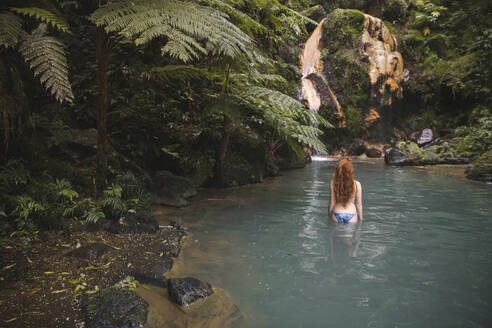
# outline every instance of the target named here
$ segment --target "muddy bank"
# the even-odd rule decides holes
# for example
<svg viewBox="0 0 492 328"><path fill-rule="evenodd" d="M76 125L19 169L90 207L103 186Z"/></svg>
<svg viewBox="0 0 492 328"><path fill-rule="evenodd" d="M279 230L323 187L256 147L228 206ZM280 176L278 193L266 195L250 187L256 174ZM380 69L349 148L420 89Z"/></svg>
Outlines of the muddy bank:
<svg viewBox="0 0 492 328"><path fill-rule="evenodd" d="M81 300L106 287L111 286L128 275L150 274L156 268L164 272L171 268L174 257L179 251L179 241L184 233L171 225L163 226L154 234L116 234L105 231L64 233L60 232L42 232L34 235L34 241L27 247L10 242L0 247L0 287L2 291L0 298L0 327L84 327L84 316L81 309Z"/></svg>

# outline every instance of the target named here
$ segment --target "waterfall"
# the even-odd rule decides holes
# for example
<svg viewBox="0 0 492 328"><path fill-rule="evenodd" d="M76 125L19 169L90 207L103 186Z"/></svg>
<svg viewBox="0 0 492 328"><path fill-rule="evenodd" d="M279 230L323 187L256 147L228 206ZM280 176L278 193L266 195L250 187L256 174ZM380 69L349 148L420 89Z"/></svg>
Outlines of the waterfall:
<svg viewBox="0 0 492 328"><path fill-rule="evenodd" d="M322 103L321 98L313 82L307 77L311 74L322 75L322 63L320 53L320 43L322 35L322 26L325 19L322 19L318 25L306 42L301 53L300 60L300 69L302 73L302 95L307 102L310 109L314 111L318 111Z"/></svg>
<svg viewBox="0 0 492 328"><path fill-rule="evenodd" d="M404 78L403 59L397 49L398 45L396 39L380 19L363 13L359 12L364 22L356 27L362 29L360 38L356 43L356 50L352 43L340 43L341 54L345 51L351 51L356 54L353 59L355 64L367 72L371 86L367 93L369 100L362 110L364 111L364 117L365 135L369 133L368 128L381 117L379 110L384 106L391 106L396 98L401 99L403 94L402 82ZM329 60L321 58L321 51L324 47L323 42L330 42L332 33L340 33L340 30L323 30L323 24L327 18L329 20L333 18L329 16L320 22L306 42L300 55L300 69L302 73L301 87L302 95L310 110L317 112L322 105L328 105L336 110L336 114L340 118L338 126L345 127L346 123L344 111L330 85L334 86L342 100L352 96L343 87L343 83L347 83L344 76L338 76L338 80L327 81L324 69L332 72L331 67L323 67L329 64ZM344 15L340 11L336 15Z"/></svg>
<svg viewBox="0 0 492 328"><path fill-rule="evenodd" d="M344 114L342 108L324 76L323 71L323 63L321 59L321 50L322 46L321 41L323 29L323 24L326 19L325 17L318 25L306 42L300 56L300 69L302 73L301 87L303 97L306 101L310 110L317 112L322 104L331 104L337 109L337 114L340 118L339 127L346 127L345 115Z"/></svg>

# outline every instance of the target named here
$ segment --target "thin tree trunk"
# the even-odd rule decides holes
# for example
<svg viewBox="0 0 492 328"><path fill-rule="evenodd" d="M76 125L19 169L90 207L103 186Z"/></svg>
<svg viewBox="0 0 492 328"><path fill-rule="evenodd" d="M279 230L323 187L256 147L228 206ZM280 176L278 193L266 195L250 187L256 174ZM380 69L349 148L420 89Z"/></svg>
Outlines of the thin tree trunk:
<svg viewBox="0 0 492 328"><path fill-rule="evenodd" d="M225 181L224 166L225 158L227 151L230 136L231 132L231 125L232 121L230 117L226 115L224 115L223 135L221 140L217 154L216 170L216 174L217 184L220 186L225 186Z"/></svg>
<svg viewBox="0 0 492 328"><path fill-rule="evenodd" d="M107 114L108 84L108 67L110 51L109 42L109 38L103 27L97 27L97 41L96 56L98 68L99 92L97 106L98 115L97 128L98 133L96 163L96 189L98 194L101 194L105 187L107 179L107 160L106 155L107 133L107 126L106 122Z"/></svg>

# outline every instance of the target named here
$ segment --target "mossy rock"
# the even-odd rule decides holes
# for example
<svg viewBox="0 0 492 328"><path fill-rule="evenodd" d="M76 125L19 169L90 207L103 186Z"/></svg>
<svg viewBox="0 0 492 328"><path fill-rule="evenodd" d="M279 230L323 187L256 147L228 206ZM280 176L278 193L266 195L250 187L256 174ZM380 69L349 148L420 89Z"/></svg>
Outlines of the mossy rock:
<svg viewBox="0 0 492 328"><path fill-rule="evenodd" d="M322 40L325 47L330 50L330 53L335 53L339 48L351 49L355 48L362 35L364 23L364 13L358 10L352 9L337 9L328 15L323 25L323 36Z"/></svg>
<svg viewBox="0 0 492 328"><path fill-rule="evenodd" d="M91 295L82 302L82 308L85 315L86 327L90 328L103 327L110 328L115 327L125 328L142 327L146 324L148 309L148 303L139 296L133 291L124 288L112 286L101 290L95 294Z"/></svg>
<svg viewBox="0 0 492 328"><path fill-rule="evenodd" d="M326 16L327 13L326 12L324 8L320 5L316 5L302 12L303 15L312 19L316 21L319 21Z"/></svg>
<svg viewBox="0 0 492 328"><path fill-rule="evenodd" d="M492 150L488 151L477 159L477 160L473 162L472 166L466 170L466 177L470 179L475 180L486 182L492 182Z"/></svg>

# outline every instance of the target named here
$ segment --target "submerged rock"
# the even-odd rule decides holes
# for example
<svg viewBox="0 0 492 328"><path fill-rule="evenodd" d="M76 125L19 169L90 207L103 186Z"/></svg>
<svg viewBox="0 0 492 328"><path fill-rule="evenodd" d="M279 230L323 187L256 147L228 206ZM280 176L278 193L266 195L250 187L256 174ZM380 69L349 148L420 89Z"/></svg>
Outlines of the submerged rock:
<svg viewBox="0 0 492 328"><path fill-rule="evenodd" d="M201 281L195 278L188 277L186 278L172 278L168 280L168 289L169 295L172 301L178 304L183 306L187 306L191 304L200 298L205 298L211 295L213 292L210 284Z"/></svg>
<svg viewBox="0 0 492 328"><path fill-rule="evenodd" d="M122 217L117 221L113 221L109 227L108 226L108 231L119 234L123 233L128 234L152 233L156 233L160 227L154 217L150 215L150 213L143 211L138 212L134 213L129 212L123 217Z"/></svg>
<svg viewBox="0 0 492 328"><path fill-rule="evenodd" d="M82 309L85 316L86 324L86 328L131 328L142 327L146 324L148 309L148 303L139 296L133 291L124 288L116 287L108 287L90 296L82 302Z"/></svg>

